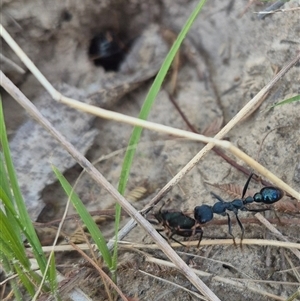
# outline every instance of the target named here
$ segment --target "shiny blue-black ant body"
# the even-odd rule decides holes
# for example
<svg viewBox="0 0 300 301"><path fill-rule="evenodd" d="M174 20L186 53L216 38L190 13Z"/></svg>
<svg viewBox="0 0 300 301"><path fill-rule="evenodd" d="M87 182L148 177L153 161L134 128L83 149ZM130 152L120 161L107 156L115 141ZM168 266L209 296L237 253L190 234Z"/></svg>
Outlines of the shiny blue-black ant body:
<svg viewBox="0 0 300 301"><path fill-rule="evenodd" d="M282 190L276 187L265 187L260 190L260 192L256 193L253 197L249 196L245 198L244 197L253 174L251 174L248 179L243 189L242 195L241 199L235 199L230 202L226 202L219 196L213 193L210 193L219 201L212 206L206 205L196 206L194 209L194 218L199 224L203 224L213 219L213 214L218 214L223 216L227 215L228 221L228 232L232 237L235 245L235 239L232 233L232 226L230 217L227 211L232 211L235 215L240 228L242 232L241 239L241 244L244 236L244 228L238 216L238 210L243 211L260 212L270 210L266 208L260 209L250 209L245 206L254 202L266 204L272 204L278 201L282 198L283 194Z"/></svg>

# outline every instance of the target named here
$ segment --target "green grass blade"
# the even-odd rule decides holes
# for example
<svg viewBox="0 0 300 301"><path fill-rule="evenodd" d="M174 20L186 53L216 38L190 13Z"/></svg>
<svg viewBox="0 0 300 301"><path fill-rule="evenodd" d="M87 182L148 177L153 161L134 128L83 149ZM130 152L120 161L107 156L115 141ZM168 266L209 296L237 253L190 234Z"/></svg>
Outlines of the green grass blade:
<svg viewBox="0 0 300 301"><path fill-rule="evenodd" d="M13 205L15 203L11 192L8 175L7 173L3 155L0 151L0 180L1 178L0 185L0 201L1 203L1 199L4 204L4 210L5 214L10 222L11 231L12 231L17 235L20 242L21 242L20 228L16 222L14 217L18 216L16 211ZM5 197L5 202L4 200ZM9 211L8 209L9 206Z"/></svg>
<svg viewBox="0 0 300 301"><path fill-rule="evenodd" d="M27 257L22 244L17 244L18 240L14 237L15 233L9 230L9 224L7 219L1 210L0 212L0 248L0 253L4 255L3 257L7 258L11 262L13 266L8 272L15 272L18 274L18 278L29 294L33 296L35 292L35 284L41 282L41 277L36 273L31 270L31 266L30 262ZM45 286L42 287L46 291L49 289Z"/></svg>
<svg viewBox="0 0 300 301"><path fill-rule="evenodd" d="M0 199L4 204L4 211L6 215L11 222L11 230L18 234L20 233L20 229L16 222L12 222L17 215L17 213L13 205L15 203L10 188L10 186L7 172L5 167L3 154L0 151L0 180L1 178L0 185ZM19 235L18 235L20 240L21 240L21 236ZM5 198L5 202L4 203L4 198ZM9 211L8 209L9 206Z"/></svg>
<svg viewBox="0 0 300 301"><path fill-rule="evenodd" d="M49 275L50 277L49 281L50 283L51 291L53 294L57 294L57 287L58 289L57 282L57 275L56 271L55 256L54 252L53 252L49 255L51 256L50 261L50 271Z"/></svg>
<svg viewBox="0 0 300 301"><path fill-rule="evenodd" d="M10 218L4 212L0 210L0 234L3 229L5 232L7 227L8 229L13 241L13 244L10 244L12 248L9 252L8 256L13 256L19 259L20 263L21 261L18 255L17 249L14 244L18 245L20 251L24 254L24 258L28 261L28 266L24 265L22 266L30 272L30 262L27 258L25 249L22 240L17 240L18 236L14 236L15 232L11 230L11 225L14 224L18 226L18 229L22 229L24 235L29 238L29 243L31 242L30 237L25 228L22 228L23 226L20 219L15 211L14 207L13 207L11 202L3 189L0 186L0 198L2 201L7 213L10 214ZM5 234L1 233L0 242L2 238L5 242ZM37 283L40 278L39 276L37 277L34 275L33 277ZM1 223L7 223L5 228L5 224ZM9 239L11 238L6 238Z"/></svg>
<svg viewBox="0 0 300 301"><path fill-rule="evenodd" d="M10 198L9 198L4 190L3 186L1 184L0 189L0 199L2 202L2 203L4 206L5 213L8 219L10 220L12 225L15 225L17 220L17 216L18 216L16 211L15 208L14 208ZM19 226L17 229L19 230ZM15 230L14 232L16 232ZM21 239L20 240L21 242Z"/></svg>
<svg viewBox="0 0 300 301"><path fill-rule="evenodd" d="M2 243L0 243L0 261L5 272L8 273L11 271L13 271L13 268L8 259L1 250ZM23 300L21 292L16 280L15 279L11 279L10 282L15 299L15 300L19 301Z"/></svg>
<svg viewBox="0 0 300 301"><path fill-rule="evenodd" d="M202 8L206 1L207 0L201 0L190 16L186 23L179 34L176 40L171 48L162 65L147 95L144 103L141 109L139 116L140 119L147 119L150 112L151 108L160 89L163 81L182 43L185 37ZM139 140L142 131L142 127L135 127L133 131L128 145L128 149L126 153L121 173L121 179L119 184L118 189L121 194L124 194L126 187L130 170L132 164L132 160L136 149L135 145L136 146Z"/></svg>
<svg viewBox="0 0 300 301"><path fill-rule="evenodd" d="M288 104L293 102L300 101L300 95L296 95L296 96L286 99L280 102L273 105L273 107L272 105L270 109L275 107L278 106Z"/></svg>
<svg viewBox="0 0 300 301"><path fill-rule="evenodd" d="M88 229L93 239L96 244L102 255L104 260L110 269L112 268L112 259L109 251L106 244L104 237L94 221L82 202L74 191L72 187L65 178L55 166L51 166L56 176L72 203L80 217Z"/></svg>
<svg viewBox="0 0 300 301"><path fill-rule="evenodd" d="M16 234L16 232L12 231L12 225L14 225L18 227L18 233L22 231L23 233L28 239L29 244L32 244L32 241L27 231L23 226L22 222L14 208L11 201L6 194L2 187L0 185L0 199L1 199L4 206L7 219L9 222L10 231ZM20 245L24 246L23 245L23 242L20 237L19 241ZM18 234L15 238L17 239L19 237ZM24 251L25 253L25 250L23 246ZM3 213L4 214L2 210L1 213Z"/></svg>
<svg viewBox="0 0 300 301"><path fill-rule="evenodd" d="M163 81L171 65L173 60L181 45L186 35L190 29L196 18L202 9L204 4L205 4L206 0L201 0L191 14L186 23L183 27L176 40L171 48L162 65L147 95L139 115L139 119L147 119L150 112L152 106L159 91ZM118 187L118 191L123 195L124 195L130 171L137 144L138 144L142 131L142 127L135 127L130 138L124 160L121 173ZM119 229L119 224L121 212L121 208L119 204L116 204L115 231L116 237ZM114 247L113 258L114 269L116 269L117 261L117 240Z"/></svg>
<svg viewBox="0 0 300 301"><path fill-rule="evenodd" d="M9 224L7 219L1 210L0 213L0 257L6 262L5 269L6 273L18 273L18 279L30 294L30 295L34 295L35 288L35 284L40 283L41 277L35 272L31 270L31 266L30 262L27 257L22 244L16 245L17 239L14 238L15 233L9 231ZM14 290L17 297L19 294L19 290ZM46 291L50 290L45 286L42 287Z"/></svg>
<svg viewBox="0 0 300 301"><path fill-rule="evenodd" d="M10 200L13 200L13 197L10 188L9 180L5 166L4 161L4 157L2 152L0 152L0 180L1 178L0 184L3 189L4 190L6 195L8 196Z"/></svg>
<svg viewBox="0 0 300 301"><path fill-rule="evenodd" d="M35 285L41 282L41 277L35 272L31 270L31 264L27 257L26 251L23 242L23 238L22 234L24 234L31 246L35 257L41 271L44 272L46 265L46 259L41 247L40 242L37 236L27 211L17 180L17 178L10 153L3 113L2 103L0 97L0 143L3 153L0 153L0 198L1 202L4 206L4 210L0 209L0 247L1 259L9 263L6 270L7 273L18 273L18 280L25 288L29 294L33 295L35 290ZM14 290L16 299L19 300L19 291L13 283ZM44 285L42 290L49 291L48 287Z"/></svg>
<svg viewBox="0 0 300 301"><path fill-rule="evenodd" d="M31 296L34 296L35 292L35 288L32 282L28 277L23 271L21 267L17 264L15 264L14 267L22 284L23 284L27 291Z"/></svg>
<svg viewBox="0 0 300 301"><path fill-rule="evenodd" d="M5 165L7 170L10 186L12 189L14 198L10 201L14 202L22 225L20 233L24 228L29 237L26 237L31 244L33 251L35 257L43 274L46 267L46 259L42 250L41 245L29 216L18 184L17 177L15 171L10 153L8 141L6 131L6 127L5 125L1 97L0 100L0 141L2 148L4 156Z"/></svg>
<svg viewBox="0 0 300 301"><path fill-rule="evenodd" d="M6 127L4 122L4 118L2 105L2 101L0 99L0 137L1 145L3 150L5 162L6 165L9 178L9 182L10 182L18 209L22 207L23 210L19 212L25 222L28 216L24 201L19 187L17 179L12 160L10 153L8 141L6 133ZM23 203L21 204L18 203Z"/></svg>
<svg viewBox="0 0 300 301"><path fill-rule="evenodd" d="M9 250L5 250L7 251L6 253L4 248L3 250L4 254L9 258L12 259L17 260L23 265L25 269L29 270L30 266L30 262L27 257L25 251L23 244L22 244L14 231L11 231L10 222L11 222L3 212L4 211L0 210L0 231L1 237L0 235L1 248L5 246L5 244L9 244Z"/></svg>

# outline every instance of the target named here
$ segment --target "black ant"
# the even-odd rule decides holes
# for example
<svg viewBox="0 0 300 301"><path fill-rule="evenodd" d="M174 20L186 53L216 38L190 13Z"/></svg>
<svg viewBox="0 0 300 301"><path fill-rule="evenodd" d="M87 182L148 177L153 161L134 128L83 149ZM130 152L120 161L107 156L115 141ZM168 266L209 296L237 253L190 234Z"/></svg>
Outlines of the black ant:
<svg viewBox="0 0 300 301"><path fill-rule="evenodd" d="M249 184L253 174L251 174L248 179L243 189L242 195L241 199L235 199L230 202L226 202L219 196L213 193L210 193L219 201L212 206L204 205L198 206L194 208L194 215L195 219L199 224L203 224L213 219L213 213L218 214L223 216L227 215L228 219L228 232L232 237L235 245L235 239L232 233L232 229L231 220L229 215L226 211L232 211L235 215L240 228L242 232L241 239L241 245L244 235L244 228L238 216L238 210L244 211L259 212L265 211L270 209L265 208L261 209L250 209L245 206L254 202L268 204L272 204L278 201L283 197L283 193L281 189L272 186L263 188L257 193L252 197L251 196L244 198Z"/></svg>
<svg viewBox="0 0 300 301"><path fill-rule="evenodd" d="M157 213L154 214L155 218L160 222L164 229L157 230L158 232L165 231L168 239L172 239L183 246L186 246L172 237L176 234L183 237L191 237L199 233L200 233L200 239L199 237L198 247L202 239L203 232L201 227L196 223L195 219L191 218L180 211L175 211L161 210L165 204L163 204Z"/></svg>

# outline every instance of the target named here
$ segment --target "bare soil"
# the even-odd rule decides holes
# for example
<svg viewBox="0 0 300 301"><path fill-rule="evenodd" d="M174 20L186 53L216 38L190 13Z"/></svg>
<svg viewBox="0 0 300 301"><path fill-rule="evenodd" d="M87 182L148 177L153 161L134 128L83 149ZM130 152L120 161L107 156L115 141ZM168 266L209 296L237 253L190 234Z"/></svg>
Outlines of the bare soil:
<svg viewBox="0 0 300 301"><path fill-rule="evenodd" d="M2 1L2 24L50 82L81 99L100 90L117 91L115 95L104 104L106 108L132 116L137 116L151 83L151 74L144 77L137 72L148 70L164 57L170 44L169 33L177 35L198 1L183 0L137 1L54 1ZM255 13L270 5L259 2L211 0L207 2L192 28L182 49L174 98L180 108L194 128L201 133L209 127L216 133L219 121L225 124L299 51L300 39L299 10L280 12L261 18ZM185 260L195 268L211 275L200 277L221 300L275 300L284 300L296 290L300 280L291 268L299 266L299 259L286 248L247 245L243 247L216 245L189 249L190 256L182 255ZM300 72L299 64L290 70L271 92L256 112L232 130L226 138L298 191L300 191L300 102L269 109L275 103L300 93ZM130 174L127 194L140 187L141 195L132 203L140 211L159 190L199 152L204 145L144 130ZM118 285L125 295L135 300L199 300L195 296L182 289L143 273L143 271L194 291L188 280L178 270L147 262L145 253L157 258L167 259L160 250L143 250L144 254L135 250L120 249ZM217 188L218 184L232 184L242 189L247 177L212 151L164 197L171 200L166 207L192 213L194 206L215 203L209 192L213 191L226 200L233 199L231 195ZM109 182L117 187L126 146L132 130L131 126L89 117L83 119L88 126L77 125L81 132L63 132L85 153L91 162L103 158L96 166ZM66 202L66 197L57 183L47 173L26 199L26 191L32 190L30 182L39 177L39 170L45 169L45 162L37 159L34 163L36 175L31 176L32 169L28 167L23 172L25 198L33 219L43 223L61 218ZM111 27L125 40L133 44L119 72L106 72L92 63L87 56L89 43L93 36ZM43 109L47 101L54 111L50 114L59 124L59 128L68 129L76 117L54 115L60 110L51 99L42 101L47 93L27 70L24 75L17 72L10 66L3 64L3 70L28 98ZM148 120L182 129L191 130L170 100L171 73L159 93ZM89 210L113 209L114 200L105 190L84 174L75 189ZM5 114L10 137L13 144L19 128L28 120L27 114L5 93L3 97ZM299 215L275 212L282 221L276 223L278 230L293 242L299 242ZM78 286L94 300L108 300L101 279L91 270L86 279L81 279ZM246 238L276 238L260 224L251 222L254 214L243 212L239 216L244 219ZM211 224L204 228L204 238L229 238L226 217L215 217L226 222L222 225ZM79 166L57 161L71 183L75 182L81 171ZM126 236L126 240L139 243L152 243L139 226ZM113 221L100 222L100 228L108 238L113 237ZM8 46L3 41L2 50L4 55L25 68ZM57 261L72 266L80 259L72 254L65 254ZM29 146L23 146L22 153L15 153L14 158L37 154ZM71 235L79 225L73 221L66 224L64 231ZM300 1L290 1L281 7L286 10L300 7ZM56 155L51 149L45 149L49 156L43 156L49 164ZM253 181L250 185L251 190L257 192L263 186ZM234 235L239 237L241 229L234 223ZM43 239L47 240L52 232L42 230ZM78 142L88 132L87 144ZM238 285L228 280L245 279ZM275 219L273 210L265 216ZM129 220L123 217L122 226ZM137 85L137 78L144 78ZM286 195L284 201L292 201ZM236 158L227 153L236 163ZM145 47L146 39L151 43ZM178 251L186 250L182 246ZM60 270L67 273L65 267Z"/></svg>

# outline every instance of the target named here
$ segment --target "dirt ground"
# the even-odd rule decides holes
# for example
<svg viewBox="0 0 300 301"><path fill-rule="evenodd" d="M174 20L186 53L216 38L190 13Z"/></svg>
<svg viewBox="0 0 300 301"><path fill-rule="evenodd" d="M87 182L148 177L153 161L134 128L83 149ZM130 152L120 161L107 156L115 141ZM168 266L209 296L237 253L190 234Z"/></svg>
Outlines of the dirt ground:
<svg viewBox="0 0 300 301"><path fill-rule="evenodd" d="M13 1L3 0L1 14L2 24L50 82L64 94L116 111L132 116L137 116L156 72L170 46L170 37L177 34L198 2L193 0L117 1ZM211 136L232 118L280 69L296 55L300 45L300 11L290 9L300 7L300 1L289 1L280 8L287 10L261 18L256 13L271 5L257 1L229 1L211 0L206 3L188 35L182 48L174 97L179 107L196 130L202 133L209 127ZM299 258L285 248L246 245L241 249L230 244L189 248L190 256L182 255L193 268L209 273L201 278L221 300L284 300L298 289L299 280L293 268L299 268ZM280 81L253 115L230 131L226 138L298 191L300 191L300 102L269 109L275 103L300 93L300 66L298 62ZM51 173L50 162L62 170L73 185L82 170L41 130L37 128L15 101L3 93L4 109L16 166L26 202L33 220L47 222L61 218L67 199ZM132 130L131 126L99 119L72 110L54 102L6 44L2 42L2 54L24 68L26 73L21 74L9 64L3 64L3 71L70 141L92 161L102 159L95 165L111 184L117 187L126 146ZM146 206L156 193L199 152L204 145L144 130L130 174L127 195L137 188L145 188L133 204L139 210ZM162 265L147 262L145 254L132 250L121 250L118 285L125 295L135 300L199 300L187 290L196 291L180 272ZM167 194L164 200L171 199L167 207L191 213L196 205L215 203L210 194L212 190L226 200L232 199L229 189L221 190L216 185L231 184L242 189L248 177L212 151ZM119 72L108 72L92 63L87 54L91 38L107 29L115 31L127 46L125 57ZM149 120L182 129L191 130L170 100L171 72L153 105ZM104 210L113 208L114 199L84 173L75 189L89 210ZM276 223L277 229L292 242L300 242L298 213L287 214L279 211L275 214L283 221ZM91 273L78 285L94 300L108 300L100 277ZM253 223L253 213L242 212L246 238L277 239L259 223ZM211 224L204 228L204 238L229 238L226 217L215 217L226 222L222 225ZM126 241L141 243L152 243L139 226L126 236ZM113 235L113 222L106 221L99 226L109 239ZM160 259L167 259L161 251L144 249L144 253ZM64 231L70 234L77 228L77 223L66 223ZM65 254L61 259L70 265L74 264L74 255ZM251 191L258 192L262 186L254 181L250 184ZM233 234L239 238L240 229L234 224ZM274 219L275 215L273 209L265 215ZM42 237L47 240L50 234L45 230ZM235 163L244 164L227 153ZM167 280L183 287L177 287L162 280ZM123 217L122 226L129 218ZM283 201L291 201L286 195ZM183 247L175 250L184 251Z"/></svg>

